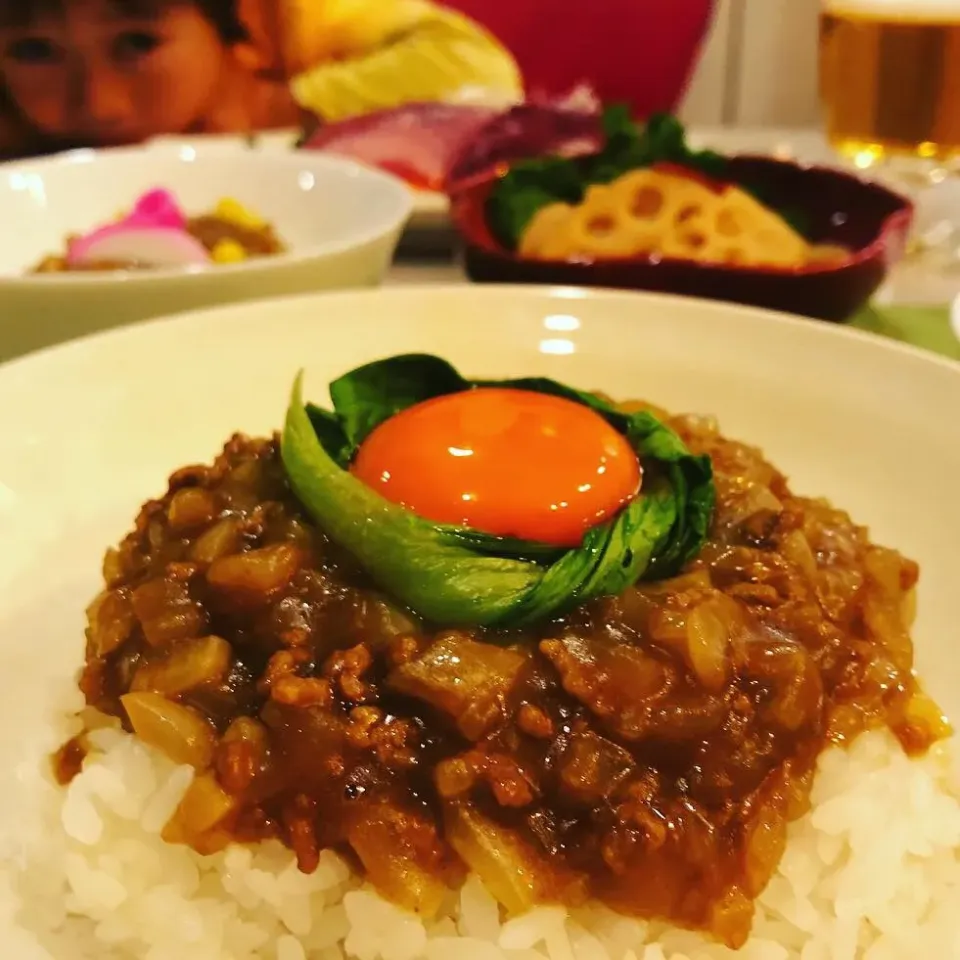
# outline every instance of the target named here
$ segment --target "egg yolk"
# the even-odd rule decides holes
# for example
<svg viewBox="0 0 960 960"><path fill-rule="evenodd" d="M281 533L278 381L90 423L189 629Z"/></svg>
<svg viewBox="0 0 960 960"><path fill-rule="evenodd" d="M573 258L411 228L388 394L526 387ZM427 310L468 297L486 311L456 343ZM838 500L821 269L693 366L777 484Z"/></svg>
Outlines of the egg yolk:
<svg viewBox="0 0 960 960"><path fill-rule="evenodd" d="M403 505L425 519L562 547L577 547L589 528L610 518L638 493L643 473L635 452L624 438L598 414L580 403L535 392L505 388L479 388L436 398L407 408L378 426L360 446L351 469L355 476L392 502Z"/></svg>

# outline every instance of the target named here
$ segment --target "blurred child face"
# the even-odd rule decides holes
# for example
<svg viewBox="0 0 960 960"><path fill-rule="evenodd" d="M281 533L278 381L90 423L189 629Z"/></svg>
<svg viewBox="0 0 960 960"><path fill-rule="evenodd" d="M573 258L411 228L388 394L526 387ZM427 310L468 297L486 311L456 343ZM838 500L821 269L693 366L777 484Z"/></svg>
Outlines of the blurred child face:
<svg viewBox="0 0 960 960"><path fill-rule="evenodd" d="M190 2L135 0L0 0L0 74L11 98L29 122L49 138L76 143L111 144L134 142L154 135L186 132L200 121L214 96L229 52L213 25Z"/></svg>

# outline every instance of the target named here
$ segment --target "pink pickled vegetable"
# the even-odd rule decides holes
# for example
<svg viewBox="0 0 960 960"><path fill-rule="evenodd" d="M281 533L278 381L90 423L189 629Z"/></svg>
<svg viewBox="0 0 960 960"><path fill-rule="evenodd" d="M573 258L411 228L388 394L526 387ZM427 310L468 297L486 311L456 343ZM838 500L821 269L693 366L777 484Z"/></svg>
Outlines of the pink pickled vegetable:
<svg viewBox="0 0 960 960"><path fill-rule="evenodd" d="M123 221L131 225L165 227L185 230L187 225L187 218L170 192L161 188L157 188L142 195L136 202L130 215Z"/></svg>
<svg viewBox="0 0 960 960"><path fill-rule="evenodd" d="M187 231L187 218L170 192L163 189L154 189L146 193L137 200L130 214L120 220L96 229L70 243L66 255L69 266L78 266L98 262L135 263L161 267L187 266L208 263L211 258L206 248Z"/></svg>
<svg viewBox="0 0 960 960"><path fill-rule="evenodd" d="M211 259L205 247L187 232L169 227L149 227L131 226L124 223L104 228L74 242L68 252L68 261L72 266L98 262L141 264L159 267L189 266L209 263Z"/></svg>

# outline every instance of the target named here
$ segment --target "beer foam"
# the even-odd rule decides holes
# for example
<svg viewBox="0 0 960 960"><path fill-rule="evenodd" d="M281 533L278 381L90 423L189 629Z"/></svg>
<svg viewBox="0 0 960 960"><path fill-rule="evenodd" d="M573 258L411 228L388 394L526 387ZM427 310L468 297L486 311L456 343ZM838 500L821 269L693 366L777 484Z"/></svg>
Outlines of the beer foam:
<svg viewBox="0 0 960 960"><path fill-rule="evenodd" d="M822 6L825 11L835 14L849 14L902 22L925 22L956 23L960 22L960 0L822 0Z"/></svg>

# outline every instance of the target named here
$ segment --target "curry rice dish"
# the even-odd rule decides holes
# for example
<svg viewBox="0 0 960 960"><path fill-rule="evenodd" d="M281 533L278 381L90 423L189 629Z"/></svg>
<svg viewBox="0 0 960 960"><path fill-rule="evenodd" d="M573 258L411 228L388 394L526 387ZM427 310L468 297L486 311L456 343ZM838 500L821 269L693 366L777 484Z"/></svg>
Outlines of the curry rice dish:
<svg viewBox="0 0 960 960"><path fill-rule="evenodd" d="M472 384L436 358L401 356L356 370L332 384L333 412L302 404L296 389L282 438L232 437L212 465L179 468L162 497L144 504L130 533L105 555L103 591L90 604L81 692L44 794L51 826L30 851L19 882L21 921L62 957L427 960L673 960L739 956L759 960L960 956L960 928L948 904L960 891L960 806L947 785L949 726L912 674L911 620L919 568L825 501L799 496L758 450L722 435L711 417L671 415L645 404L619 404L543 380ZM357 531L373 524L380 539L371 546Z"/></svg>

